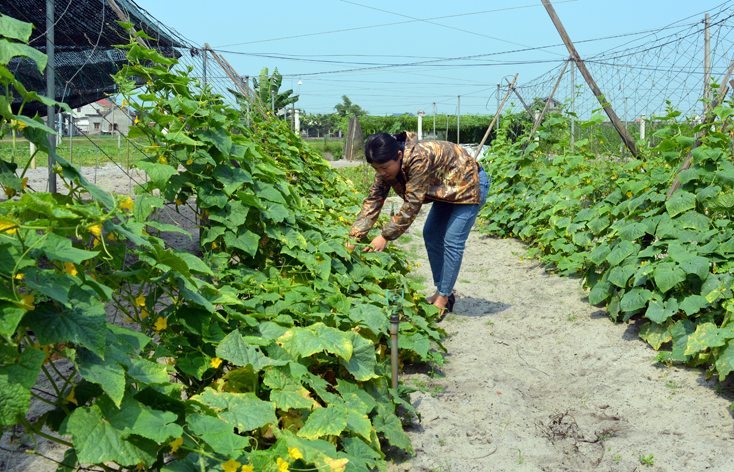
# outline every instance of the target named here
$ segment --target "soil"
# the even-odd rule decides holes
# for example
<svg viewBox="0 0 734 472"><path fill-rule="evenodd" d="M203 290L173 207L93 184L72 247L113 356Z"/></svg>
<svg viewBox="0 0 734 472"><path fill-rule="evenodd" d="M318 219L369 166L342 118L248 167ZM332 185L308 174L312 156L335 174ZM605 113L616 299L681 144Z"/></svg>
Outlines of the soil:
<svg viewBox="0 0 734 472"><path fill-rule="evenodd" d="M657 353L637 336L643 320L634 318L629 324L612 324L603 309L590 305L578 279L557 277L531 261L519 260L525 248L520 241L494 238L474 232L470 235L455 292L458 298L453 312L439 324L447 331L445 363L409 365L400 380L418 390L410 396L422 419L406 427L416 454L411 457L392 452L389 472L552 471L734 471L734 421L729 407L734 399L734 381L718 382L716 377L707 380L702 370L677 366L667 367L652 361ZM55 471L56 463L42 457L4 452L32 450L33 442L20 436L11 444L9 431L0 440L0 471ZM426 205L400 245L422 265L414 270L414 277L430 287L432 279L420 231L430 206ZM194 241L171 232L165 237L171 246L192 251L197 245L193 214L168 208L160 215L194 233ZM97 185L123 194L129 191L129 176L110 164L97 170ZM39 441L38 452L55 460L61 460L65 448L54 443ZM48 171L39 168L30 174L30 186L43 191ZM47 410L45 403L33 401L28 415L32 422ZM118 314L111 311L107 321L125 325ZM94 169L84 169L84 175L93 182ZM359 165L359 162L336 161L332 165ZM59 370L71 368L57 360Z"/></svg>
<svg viewBox="0 0 734 472"><path fill-rule="evenodd" d="M521 259L525 246L517 240L499 239L471 232L455 290L457 299L454 311L439 324L450 334L444 343L448 351L443 366L425 364L406 369L400 381L419 390L410 397L422 419L406 429L414 447L415 457L395 457L387 471L443 472L500 471L713 471L734 472L734 422L730 406L734 397L732 380L719 384L717 376L707 380L703 370L678 366L668 367L652 360L658 353L637 336L643 319L632 319L629 324L611 322L604 309L590 305L579 279L559 277L538 266L536 261ZM421 231L430 206L426 204L407 234L413 240L399 244L421 264L414 275L425 278L424 285L433 286Z"/></svg>

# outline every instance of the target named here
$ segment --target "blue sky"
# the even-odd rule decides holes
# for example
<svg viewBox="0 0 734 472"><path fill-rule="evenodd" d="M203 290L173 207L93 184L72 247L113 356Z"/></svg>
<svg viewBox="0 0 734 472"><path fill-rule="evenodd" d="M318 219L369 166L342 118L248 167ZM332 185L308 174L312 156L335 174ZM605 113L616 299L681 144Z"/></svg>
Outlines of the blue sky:
<svg viewBox="0 0 734 472"><path fill-rule="evenodd" d="M437 113L456 113L457 96L461 94L461 113L492 114L496 109L496 84L519 73L518 83L527 82L557 66L569 56L540 0L435 2L368 0L267 1L253 2L182 0L137 0L138 4L156 18L194 43L207 43L223 55L241 75L258 75L262 67L277 68L285 77L283 86L300 93L301 99L297 106L311 113L330 113L344 94L374 115L424 110L430 114L436 101ZM658 29L688 17L685 23L703 20L704 12L734 7L734 1L712 0L557 0L552 3L582 58L617 47L641 36L632 36L594 41L589 40ZM454 58L493 54L468 60ZM424 64L405 65L422 61L432 61Z"/></svg>

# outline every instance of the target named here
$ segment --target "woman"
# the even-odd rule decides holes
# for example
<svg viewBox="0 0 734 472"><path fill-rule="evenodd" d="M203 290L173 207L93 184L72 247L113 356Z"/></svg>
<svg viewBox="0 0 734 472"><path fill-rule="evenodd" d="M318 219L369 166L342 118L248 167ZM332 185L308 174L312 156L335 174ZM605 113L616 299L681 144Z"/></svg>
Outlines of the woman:
<svg viewBox="0 0 734 472"><path fill-rule="evenodd" d="M377 220L390 188L403 198L404 202L400 210L383 229L381 234L372 240L368 251L383 251L388 242L396 239L407 230L418 214L423 203L434 202L423 229L423 233L436 291L427 301L442 311L452 311L454 298L452 292L458 276L468 235L480 209L486 200L490 182L482 166L463 148L455 144L443 141L417 141L416 133L404 132L397 135L381 133L368 136L365 146L365 156L367 161L376 171L373 184L358 216L350 231L350 239L359 240L367 234ZM354 244L346 243L351 250Z"/></svg>

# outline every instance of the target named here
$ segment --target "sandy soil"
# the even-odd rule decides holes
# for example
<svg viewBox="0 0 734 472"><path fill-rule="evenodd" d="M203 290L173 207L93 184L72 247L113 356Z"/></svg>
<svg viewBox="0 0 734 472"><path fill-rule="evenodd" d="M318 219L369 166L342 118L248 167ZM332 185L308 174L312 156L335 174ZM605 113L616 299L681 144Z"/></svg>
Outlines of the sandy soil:
<svg viewBox="0 0 734 472"><path fill-rule="evenodd" d="M394 456L388 471L412 470L416 472L535 471L734 471L734 459L729 452L734 445L734 423L730 410L733 382L719 383L714 379L706 380L703 371L679 367L668 368L651 361L656 352L638 338L640 319L627 324L612 324L601 308L590 306L578 281L549 274L533 261L519 260L524 245L514 240L501 240L471 233L455 292L458 298L454 313L440 324L450 335L444 343L449 351L443 366L436 366L432 376L428 365L412 366L403 373L400 380L419 389L411 400L423 418L407 429L415 449L415 457ZM411 240L400 244L422 264L414 273L429 285L432 280L420 232L430 206L426 206L408 234ZM56 465L45 458L0 452L0 471L55 471ZM97 169L97 184L127 194L130 179L114 166ZM34 444L25 437L11 445L9 433L0 439L0 447L20 451L32 449ZM63 458L63 448L46 441L39 443L39 452L57 460ZM185 229L193 230L193 214L178 215L171 208L161 217L180 222ZM176 248L194 250L197 242L173 235L169 243ZM45 169L38 169L29 182L35 189L44 189ZM28 418L36 419L45 411L44 404L34 401ZM644 465L639 458L652 455L653 465ZM109 322L121 323L116 313L108 313ZM93 169L85 169L84 174L93 182Z"/></svg>
<svg viewBox="0 0 734 472"><path fill-rule="evenodd" d="M519 259L524 250L521 241L491 238L474 232L470 235L456 289L457 300L454 312L440 324L448 333L446 363L432 377L425 366L404 374L400 380L419 389L411 398L423 420L407 430L415 449L416 457L397 459L388 470L451 472L488 471L713 471L734 471L734 424L729 406L734 398L731 380L720 385L715 377L707 381L702 370L665 366L651 361L657 353L637 336L643 321L636 319L627 324L613 324L602 309L590 305L578 279L562 278L549 273L532 261ZM412 241L400 244L422 264L416 271L432 287L432 278L420 231L430 206L425 206L408 233ZM651 457L654 465L644 465L639 456Z"/></svg>

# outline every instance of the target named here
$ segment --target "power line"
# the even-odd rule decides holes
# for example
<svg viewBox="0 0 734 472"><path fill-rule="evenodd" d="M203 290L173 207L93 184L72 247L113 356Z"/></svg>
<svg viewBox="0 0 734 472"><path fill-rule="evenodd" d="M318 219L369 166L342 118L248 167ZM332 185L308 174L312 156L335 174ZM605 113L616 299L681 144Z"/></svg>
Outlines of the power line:
<svg viewBox="0 0 734 472"><path fill-rule="evenodd" d="M269 39L229 44L218 46L219 48L237 46L290 39L345 32L389 26L401 25L410 23L430 21L434 20L467 16L505 11L540 6L543 4L533 4L520 6L460 14L448 15L424 19L413 19L405 21L358 27L314 33L310 33ZM564 0L555 3L557 4L574 2L579 0Z"/></svg>

